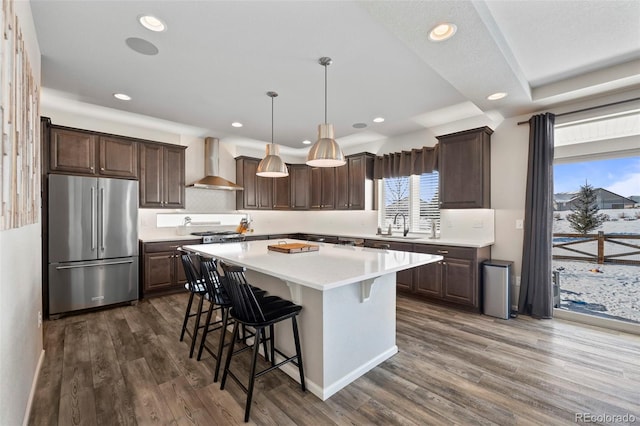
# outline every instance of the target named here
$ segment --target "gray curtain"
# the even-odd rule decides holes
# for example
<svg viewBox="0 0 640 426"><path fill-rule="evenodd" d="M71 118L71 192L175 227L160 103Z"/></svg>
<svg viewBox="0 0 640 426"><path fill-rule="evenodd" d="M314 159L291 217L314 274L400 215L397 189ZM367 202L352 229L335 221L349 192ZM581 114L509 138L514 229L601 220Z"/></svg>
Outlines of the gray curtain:
<svg viewBox="0 0 640 426"><path fill-rule="evenodd" d="M416 175L433 172L434 170L438 170L438 145L432 147L427 147L394 153L386 154L382 156L377 156L374 165L374 178L377 179Z"/></svg>
<svg viewBox="0 0 640 426"><path fill-rule="evenodd" d="M555 115L548 113L533 116L529 121L530 130L524 230L521 282L519 301L519 312L537 318L551 318L553 313L553 303L551 259L552 241L553 173L554 129Z"/></svg>

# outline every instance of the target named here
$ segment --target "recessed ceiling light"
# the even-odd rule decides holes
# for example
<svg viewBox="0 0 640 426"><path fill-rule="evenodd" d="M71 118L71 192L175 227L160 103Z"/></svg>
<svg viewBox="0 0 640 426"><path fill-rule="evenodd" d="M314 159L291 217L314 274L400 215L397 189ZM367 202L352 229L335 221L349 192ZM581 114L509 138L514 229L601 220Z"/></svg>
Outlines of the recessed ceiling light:
<svg viewBox="0 0 640 426"><path fill-rule="evenodd" d="M113 94L114 97L120 100L128 101L132 99L130 96L123 93L117 93Z"/></svg>
<svg viewBox="0 0 640 426"><path fill-rule="evenodd" d="M430 31L429 35L429 39L433 41L442 41L447 39L451 37L455 34L457 30L457 26L455 24L447 23L441 23L436 26Z"/></svg>
<svg viewBox="0 0 640 426"><path fill-rule="evenodd" d="M488 101L489 100L498 100L503 98L507 96L507 93L505 92L497 92L487 96Z"/></svg>
<svg viewBox="0 0 640 426"><path fill-rule="evenodd" d="M302 141L303 144L308 145L312 143L310 140L306 140Z"/></svg>
<svg viewBox="0 0 640 426"><path fill-rule="evenodd" d="M156 32L161 32L166 30L166 26L164 22L158 18L154 16L150 15L143 15L138 18L141 25L150 30Z"/></svg>
<svg viewBox="0 0 640 426"><path fill-rule="evenodd" d="M233 122L231 125L234 127L238 128L243 127L243 124L239 122Z"/></svg>
<svg viewBox="0 0 640 426"><path fill-rule="evenodd" d="M381 123L385 121L386 120L382 117L377 117L373 119L373 122L377 123Z"/></svg>

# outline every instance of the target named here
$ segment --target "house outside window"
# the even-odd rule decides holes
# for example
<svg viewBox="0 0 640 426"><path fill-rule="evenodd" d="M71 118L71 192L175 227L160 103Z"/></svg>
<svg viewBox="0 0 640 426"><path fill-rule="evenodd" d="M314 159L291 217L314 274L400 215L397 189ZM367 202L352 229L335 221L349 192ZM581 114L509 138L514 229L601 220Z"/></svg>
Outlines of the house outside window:
<svg viewBox="0 0 640 426"><path fill-rule="evenodd" d="M402 232L403 221L400 215L404 214L410 232L430 232L432 220L438 230L440 229L439 190L438 171L430 173L392 178L384 178L379 181L379 191L378 224L385 232L391 224L393 231ZM396 225L392 223L397 214Z"/></svg>

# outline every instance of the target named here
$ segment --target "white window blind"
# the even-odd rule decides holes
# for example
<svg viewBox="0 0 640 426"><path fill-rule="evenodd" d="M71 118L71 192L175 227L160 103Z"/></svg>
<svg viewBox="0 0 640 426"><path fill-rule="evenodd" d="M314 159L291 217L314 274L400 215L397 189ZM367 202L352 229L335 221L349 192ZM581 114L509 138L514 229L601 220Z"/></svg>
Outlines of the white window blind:
<svg viewBox="0 0 640 426"><path fill-rule="evenodd" d="M410 231L415 232L425 232L430 230L430 219L432 219L438 230L440 219L438 189L439 187L438 172L421 174L407 177L387 178L381 180L379 188L380 197L379 214L379 225L383 231L387 231L389 224L397 231L402 229L403 223L400 213L405 215ZM393 225L394 218L398 214L396 225Z"/></svg>

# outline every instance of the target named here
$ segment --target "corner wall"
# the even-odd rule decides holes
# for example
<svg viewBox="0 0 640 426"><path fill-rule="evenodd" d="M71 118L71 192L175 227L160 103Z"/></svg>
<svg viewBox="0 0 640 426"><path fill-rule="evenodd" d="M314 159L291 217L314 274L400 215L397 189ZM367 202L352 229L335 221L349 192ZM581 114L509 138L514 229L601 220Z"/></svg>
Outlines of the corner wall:
<svg viewBox="0 0 640 426"><path fill-rule="evenodd" d="M21 425L25 419L32 389L43 347L43 339L42 328L38 328L38 313L41 309L42 302L41 293L41 226L39 222L19 228L0 231L0 384L0 425ZM35 80L40 85L41 78L40 52L37 40L29 1L14 1L13 5L22 33L26 51L31 65Z"/></svg>

